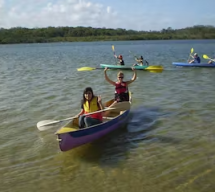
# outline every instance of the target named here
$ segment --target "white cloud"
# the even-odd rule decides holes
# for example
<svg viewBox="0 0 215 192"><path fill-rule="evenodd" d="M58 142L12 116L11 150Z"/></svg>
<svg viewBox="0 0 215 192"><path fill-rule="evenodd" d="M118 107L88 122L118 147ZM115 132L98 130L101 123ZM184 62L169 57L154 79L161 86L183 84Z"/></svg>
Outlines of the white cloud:
<svg viewBox="0 0 215 192"><path fill-rule="evenodd" d="M50 2L47 0L42 1L40 0L29 0L17 1L13 0L13 4L2 16L0 22L0 27L9 28L18 26L32 28L36 27L59 26L81 26L104 27L112 27L116 26L114 21L117 15L110 7L104 7L104 5L97 3L93 3L86 0L67 0L65 1L59 0L55 2ZM0 6L3 5L2 0L0 0Z"/></svg>
<svg viewBox="0 0 215 192"><path fill-rule="evenodd" d="M4 4L4 0L0 0L0 10L2 8Z"/></svg>
<svg viewBox="0 0 215 192"><path fill-rule="evenodd" d="M0 29L3 24L4 16L5 15L4 12L4 0L0 0Z"/></svg>
<svg viewBox="0 0 215 192"><path fill-rule="evenodd" d="M110 13L111 11L111 7L109 5L107 8L107 13Z"/></svg>
<svg viewBox="0 0 215 192"><path fill-rule="evenodd" d="M171 5L169 5L169 2L163 5L163 1L158 0L154 0L153 4L141 3L136 5L135 9L128 5L122 9L115 5L113 7L104 5L100 3L93 3L92 0L9 0L0 0L0 27L6 28L17 27L17 26L30 28L54 26L54 27L61 26L74 26L72 27L81 26L101 27L112 28L121 28L139 30L159 30L170 27L175 28L181 28L194 25L195 24L205 24L205 25L213 23L215 16L215 12L209 11L199 18L194 14L199 14L194 12L193 13L189 12L189 15L176 13L172 11ZM157 5L157 7L163 7L158 9L151 9L151 5ZM180 9L185 9L182 5ZM115 9L118 9L119 13L117 13Z"/></svg>

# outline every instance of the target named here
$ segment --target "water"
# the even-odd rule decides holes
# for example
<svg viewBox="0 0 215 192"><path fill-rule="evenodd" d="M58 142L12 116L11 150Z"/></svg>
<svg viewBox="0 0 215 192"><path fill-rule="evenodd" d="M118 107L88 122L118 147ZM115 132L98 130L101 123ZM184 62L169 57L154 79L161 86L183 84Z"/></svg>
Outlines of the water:
<svg viewBox="0 0 215 192"><path fill-rule="evenodd" d="M214 95L215 69L211 68L182 68L172 66L172 62L187 61L192 46L199 55L206 54L211 58L215 53L215 40L196 40L194 41L143 41L109 42L71 43L36 44L8 45L0 45L0 129L1 133L0 140L0 192L38 191L43 192L73 191L123 191L154 191L158 192L163 191L167 192L178 191L194 192L199 191L214 191L215 169L214 170L215 158L214 148L215 144L215 114L215 99ZM133 57L129 55L129 51L142 55L153 65L163 64L165 70L161 73L152 73L138 70L138 79L130 86L130 90L133 94L132 117L124 129L118 130L95 142L64 153L60 152L53 129L41 132L36 128L36 122L47 119L63 119L77 114L80 110L80 102L83 89L88 86L92 86L96 94L101 94L105 102L113 96L114 88L104 80L103 70L98 70L83 72L77 72L76 68L87 66L96 67L100 63L115 63L111 47L114 43L116 54L122 54L126 63L134 63ZM115 80L117 71L112 70L107 72L111 79ZM125 79L129 80L132 76L132 71L125 71Z"/></svg>

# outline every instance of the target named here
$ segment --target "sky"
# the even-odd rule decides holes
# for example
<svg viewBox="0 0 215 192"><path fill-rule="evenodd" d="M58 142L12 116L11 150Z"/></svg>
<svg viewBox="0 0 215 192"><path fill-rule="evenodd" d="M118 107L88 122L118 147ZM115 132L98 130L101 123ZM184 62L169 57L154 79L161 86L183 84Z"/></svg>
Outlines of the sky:
<svg viewBox="0 0 215 192"><path fill-rule="evenodd" d="M0 28L24 27L29 28L38 28L51 26L55 27L64 26L75 27L79 26L99 28L121 28L129 30L129 29L141 31L160 30L170 27L173 29L177 29L189 27L196 25L210 25L215 26L215 0L146 0L0 0Z"/></svg>

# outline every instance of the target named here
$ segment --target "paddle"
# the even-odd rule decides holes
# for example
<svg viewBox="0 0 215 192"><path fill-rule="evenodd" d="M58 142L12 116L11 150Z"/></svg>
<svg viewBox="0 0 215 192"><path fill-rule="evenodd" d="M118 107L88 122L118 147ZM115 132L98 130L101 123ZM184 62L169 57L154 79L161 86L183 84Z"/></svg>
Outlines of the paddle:
<svg viewBox="0 0 215 192"><path fill-rule="evenodd" d="M215 63L215 59L213 59L209 58L205 53L203 56L204 59L208 59L214 61Z"/></svg>
<svg viewBox="0 0 215 192"><path fill-rule="evenodd" d="M91 71L97 69L102 69L104 68L100 68L86 67L80 67L82 68L78 68L77 71Z"/></svg>
<svg viewBox="0 0 215 192"><path fill-rule="evenodd" d="M163 71L163 67L161 66L150 66L148 67L142 70L144 70L152 72L162 72ZM98 69L105 69L103 68L97 68L87 67L83 67L76 70L79 71L90 71ZM121 68L122 70L124 69L122 68ZM128 69L127 67L126 69Z"/></svg>
<svg viewBox="0 0 215 192"><path fill-rule="evenodd" d="M37 128L41 131L42 131L53 128L54 127L50 125L52 125L60 123L66 121L71 120L75 118L77 118L77 116L73 116L75 117L70 117L65 119L59 120L44 120L37 123ZM121 102L119 103L118 103L112 107L110 108L105 108L105 109L90 113L86 114L83 115L88 115L95 114L101 112L113 110L111 111L122 111L130 109L130 103L128 102Z"/></svg>
<svg viewBox="0 0 215 192"><path fill-rule="evenodd" d="M193 47L192 49L191 47L191 51L188 58L188 63L190 58L190 57L194 51Z"/></svg>
<svg viewBox="0 0 215 192"><path fill-rule="evenodd" d="M129 50L129 52L136 60L137 56L135 55L134 54L134 53Z"/></svg>
<svg viewBox="0 0 215 192"><path fill-rule="evenodd" d="M158 73L163 71L163 67L161 66L150 66L144 69L144 70L152 72L157 72Z"/></svg>
<svg viewBox="0 0 215 192"><path fill-rule="evenodd" d="M112 45L112 49L115 56L115 50L114 45Z"/></svg>
<svg viewBox="0 0 215 192"><path fill-rule="evenodd" d="M117 63L117 58L115 56L115 50L114 45L112 45L112 49L114 54L116 65Z"/></svg>

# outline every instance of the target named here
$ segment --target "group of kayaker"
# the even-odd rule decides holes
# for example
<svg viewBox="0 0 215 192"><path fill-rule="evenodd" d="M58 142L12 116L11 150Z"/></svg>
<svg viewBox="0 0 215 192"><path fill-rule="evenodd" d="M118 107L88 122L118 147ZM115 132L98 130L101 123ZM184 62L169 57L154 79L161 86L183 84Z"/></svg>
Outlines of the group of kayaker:
<svg viewBox="0 0 215 192"><path fill-rule="evenodd" d="M81 104L81 110L79 114L77 116L79 119L79 128L83 128L91 126L102 123L103 117L103 112L93 113L95 114L86 115L86 114L102 110L104 109L104 105L103 105L101 96L98 96L94 95L93 90L91 87L87 87L83 92L83 96ZM131 80L127 81L123 81L124 77L124 73L120 71L117 75L117 82L113 81L108 77L107 72L108 67L104 69L104 74L105 80L115 87L115 95L114 102L108 107L113 107L116 103L120 102L129 101L129 96L128 85L135 81L137 76L136 71L134 67L132 67L133 73L134 71L133 76ZM148 65L148 62L144 60L143 56L139 56L141 57L139 58L134 57L137 62L137 64L132 65L135 66L140 65L138 66ZM192 60L188 60L189 63L201 63L201 60L197 53L194 53L194 55L189 54L192 58ZM117 64L121 65L125 65L122 54L118 56L114 53L114 57L119 60ZM211 59L207 64L211 64L215 63L215 60Z"/></svg>
<svg viewBox="0 0 215 192"><path fill-rule="evenodd" d="M144 60L143 56L140 56L140 58L136 58L135 56L135 62L136 60L137 64L133 64L133 66L141 66L146 65L147 66L150 64L145 60ZM125 65L123 58L123 56L121 55L117 56L115 53L114 56L117 60L118 59L117 65Z"/></svg>
<svg viewBox="0 0 215 192"><path fill-rule="evenodd" d="M193 59L189 61L188 59L188 61L190 64L195 63L201 63L201 60L197 53L193 53L195 54L193 55L190 54L190 55ZM215 64L215 57L214 59L210 59L208 62L208 64Z"/></svg>
<svg viewBox="0 0 215 192"><path fill-rule="evenodd" d="M104 105L103 105L101 96L95 96L91 87L87 87L83 92L83 96L81 104L81 110L79 114L77 116L79 119L79 128L83 128L95 125L101 123L103 118L103 114L102 112L94 113L96 114L87 115L85 114L98 111L104 109ZM123 81L124 77L124 73L122 71L118 72L117 77L117 82L113 81L108 77L107 72L108 68L104 68L104 74L106 81L115 86L115 95L114 102L108 107L113 107L116 103L125 101L129 101L129 96L128 85L135 81L137 76L136 70L133 67L132 69L134 73L132 79L128 81Z"/></svg>

